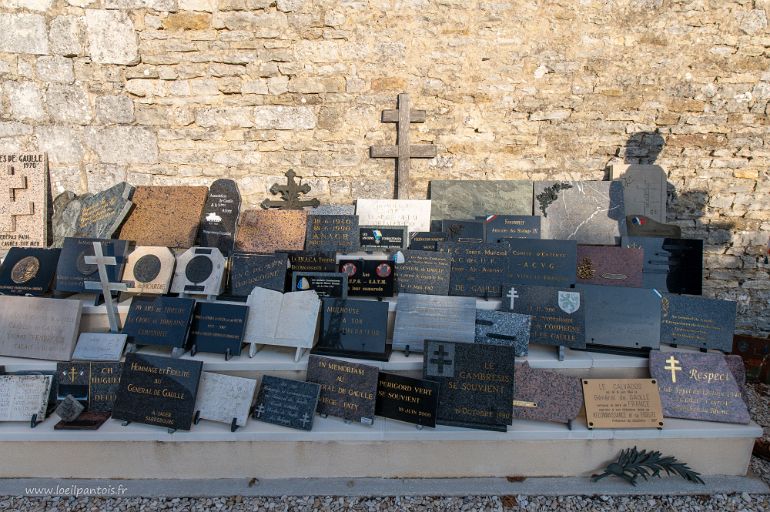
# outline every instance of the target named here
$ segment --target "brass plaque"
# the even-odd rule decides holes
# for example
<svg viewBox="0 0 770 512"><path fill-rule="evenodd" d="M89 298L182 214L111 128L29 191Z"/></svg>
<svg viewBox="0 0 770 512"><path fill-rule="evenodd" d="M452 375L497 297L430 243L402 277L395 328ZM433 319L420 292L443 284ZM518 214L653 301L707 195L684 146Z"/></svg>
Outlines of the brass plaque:
<svg viewBox="0 0 770 512"><path fill-rule="evenodd" d="M589 429L604 428L652 428L663 429L663 417L660 396L657 381L653 379L582 379L586 411L587 425Z"/></svg>

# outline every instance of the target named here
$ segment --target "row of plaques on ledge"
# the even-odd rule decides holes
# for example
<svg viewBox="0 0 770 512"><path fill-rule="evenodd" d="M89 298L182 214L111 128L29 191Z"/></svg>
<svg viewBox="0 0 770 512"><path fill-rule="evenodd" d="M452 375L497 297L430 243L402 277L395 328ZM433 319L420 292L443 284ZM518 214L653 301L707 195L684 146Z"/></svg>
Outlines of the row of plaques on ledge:
<svg viewBox="0 0 770 512"><path fill-rule="evenodd" d="M586 428L664 428L664 417L744 424L750 421L744 392L745 372L741 357L680 351L650 353L650 379L583 379L516 363L513 347L456 343L431 340L426 342L421 379L380 372L377 367L319 356L309 357L305 382L264 375L257 393L257 380L203 371L201 361L134 353L127 354L124 362L81 362L59 363L55 372L27 372L23 374L0 374L0 421L30 421L33 427L54 410L61 419L54 429L98 429L108 418L188 431L202 419L229 424L232 431L247 424L248 418L305 431L312 430L315 414L339 417L346 421L371 426L378 416L411 423L421 428L439 425L503 431L517 419L572 424L585 406Z"/></svg>

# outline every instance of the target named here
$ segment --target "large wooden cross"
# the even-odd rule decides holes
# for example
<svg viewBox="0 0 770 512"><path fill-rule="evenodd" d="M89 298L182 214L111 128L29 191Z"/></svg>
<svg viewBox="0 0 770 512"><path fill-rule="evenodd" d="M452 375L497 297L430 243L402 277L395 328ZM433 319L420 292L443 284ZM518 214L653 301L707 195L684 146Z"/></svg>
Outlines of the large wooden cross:
<svg viewBox="0 0 770 512"><path fill-rule="evenodd" d="M112 291L127 291L127 285L123 283L110 283L108 278L106 265L115 266L117 262L115 257L104 257L101 242L93 242L94 252L94 256L85 256L84 260L86 264L92 265L96 265L99 273L99 282L89 281L84 282L85 288L89 290L100 290L103 294L111 332L118 333L120 329L117 307L113 302L112 295Z"/></svg>
<svg viewBox="0 0 770 512"><path fill-rule="evenodd" d="M409 133L410 123L420 123L425 122L426 114L425 110L410 110L409 95L401 92L398 96L397 110L383 110L382 115L382 123L397 123L397 140L396 145L386 146L371 146L370 151L370 158L396 158L397 172L395 188L395 198L402 198L407 199L410 195L409 178L410 162L412 158L432 158L437 155L436 145L409 145Z"/></svg>

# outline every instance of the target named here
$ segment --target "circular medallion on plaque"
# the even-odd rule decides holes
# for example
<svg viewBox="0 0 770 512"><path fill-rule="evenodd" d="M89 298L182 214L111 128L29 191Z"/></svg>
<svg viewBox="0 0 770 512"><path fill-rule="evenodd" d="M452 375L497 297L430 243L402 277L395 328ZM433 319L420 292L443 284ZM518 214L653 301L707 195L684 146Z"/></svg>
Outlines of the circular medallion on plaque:
<svg viewBox="0 0 770 512"><path fill-rule="evenodd" d="M135 280L141 283L149 283L156 279L160 273L162 264L160 259L155 255L151 254L147 254L138 259L134 266L133 271Z"/></svg>
<svg viewBox="0 0 770 512"><path fill-rule="evenodd" d="M211 276L213 269L213 263L210 257L199 255L190 260L185 269L185 276L187 280L194 284L198 284L204 282Z"/></svg>
<svg viewBox="0 0 770 512"><path fill-rule="evenodd" d="M376 273L378 277L384 278L390 276L392 272L392 266L386 263L381 263L383 264L378 265L376 269Z"/></svg>
<svg viewBox="0 0 770 512"><path fill-rule="evenodd" d="M357 267L354 263L350 262L343 264L341 271L350 277L355 275L357 272Z"/></svg>
<svg viewBox="0 0 770 512"><path fill-rule="evenodd" d="M76 268L78 272L84 276L89 276L98 270L97 266L92 264L87 264L85 261L85 257L89 256L93 256L93 249L89 252L84 250L79 253L76 262Z"/></svg>
<svg viewBox="0 0 770 512"><path fill-rule="evenodd" d="M27 256L18 261L13 267L11 271L11 279L16 284L23 284L28 282L36 276L40 268L40 262L35 256Z"/></svg>

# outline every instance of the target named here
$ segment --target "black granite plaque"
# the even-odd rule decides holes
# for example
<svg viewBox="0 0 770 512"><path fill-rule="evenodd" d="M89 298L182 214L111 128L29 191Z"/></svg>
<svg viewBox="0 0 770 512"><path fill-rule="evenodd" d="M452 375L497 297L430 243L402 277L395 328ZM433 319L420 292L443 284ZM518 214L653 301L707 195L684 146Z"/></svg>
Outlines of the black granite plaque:
<svg viewBox="0 0 770 512"><path fill-rule="evenodd" d="M155 345L182 348L187 348L187 336L195 305L195 300L186 298L137 296L133 298L123 330L123 333L128 335L128 342L140 345Z"/></svg>
<svg viewBox="0 0 770 512"><path fill-rule="evenodd" d="M446 252L406 250L396 255L396 262L398 266L397 281L398 293L411 293L427 295L448 295L450 287L451 263L451 258Z"/></svg>
<svg viewBox="0 0 770 512"><path fill-rule="evenodd" d="M642 273L643 287L656 289L661 292L667 292L692 295L701 295L702 291L703 269L703 240L669 238L640 236L636 237L623 236L621 246L631 248L641 248L644 252L643 269Z"/></svg>
<svg viewBox="0 0 770 512"><path fill-rule="evenodd" d="M499 311L483 309L477 309L475 325L475 343L510 346L514 348L516 357L522 357L528 354L531 318L527 315L504 311Z"/></svg>
<svg viewBox="0 0 770 512"><path fill-rule="evenodd" d="M236 181L228 179L217 179L210 185L199 228L197 245L203 247L217 247L226 258L232 253L234 244L235 232L240 211L241 199Z"/></svg>
<svg viewBox="0 0 770 512"><path fill-rule="evenodd" d="M279 253L267 255L262 255L243 253L234 253L231 258L231 266L229 282L231 295L238 297L248 296L255 287L259 287L284 292L289 258L286 253Z"/></svg>
<svg viewBox="0 0 770 512"><path fill-rule="evenodd" d="M661 328L660 341L667 344L691 346L703 349L715 349L727 353L732 350L737 310L737 302L694 296L687 296L664 293L661 302Z"/></svg>
<svg viewBox="0 0 770 512"><path fill-rule="evenodd" d="M58 383L57 388L57 400L61 400L68 395L72 395L85 406L88 412L110 412L113 408L123 363L113 362L72 362L57 364Z"/></svg>
<svg viewBox="0 0 770 512"><path fill-rule="evenodd" d="M484 223L485 240L489 243L495 243L503 241L510 238L517 238L540 239L541 235L540 224L541 226L541 217L537 216L509 215L492 215L480 218Z"/></svg>
<svg viewBox="0 0 770 512"><path fill-rule="evenodd" d="M235 356L240 355L249 306L229 304L201 302L196 305L190 330L189 343L195 352L206 352L224 354Z"/></svg>
<svg viewBox="0 0 770 512"><path fill-rule="evenodd" d="M507 282L514 284L522 284L567 287L576 284L577 248L577 243L573 240L504 239L510 247L510 262L509 273Z"/></svg>
<svg viewBox="0 0 770 512"><path fill-rule="evenodd" d="M360 226L359 231L360 249L366 251L391 251L405 249L408 242L408 228L405 226Z"/></svg>
<svg viewBox="0 0 770 512"><path fill-rule="evenodd" d="M336 254L333 252L297 252L288 254L291 272L297 272L301 271L308 272L337 272L337 265Z"/></svg>
<svg viewBox="0 0 770 512"><path fill-rule="evenodd" d="M307 381L319 384L321 389L317 410L319 414L337 416L347 420L361 423L367 425L372 425L374 420L376 402L378 375L378 368L371 366L311 355L308 362L307 375Z"/></svg>
<svg viewBox="0 0 770 512"><path fill-rule="evenodd" d="M254 408L253 418L264 422L301 430L311 431L320 393L320 385L316 383L297 381L266 375L262 379L261 385Z"/></svg>
<svg viewBox="0 0 770 512"><path fill-rule="evenodd" d="M511 285L505 284L503 288L503 293L502 307L507 310L531 316L530 337L530 343L557 346L565 346L571 348L585 348L585 305L580 291L575 289L530 285Z"/></svg>
<svg viewBox="0 0 770 512"><path fill-rule="evenodd" d="M509 265L510 252L506 244L478 244L448 243L439 244L439 251L448 253L451 258L450 295L480 297L501 297L501 283L505 281Z"/></svg>
<svg viewBox="0 0 770 512"><path fill-rule="evenodd" d="M437 410L439 398L439 384L434 381L417 379L389 373L380 372L377 392L376 411L377 415L422 426L435 427Z"/></svg>
<svg viewBox="0 0 770 512"><path fill-rule="evenodd" d="M110 239L118 229L130 211L132 204L130 200L133 193L134 187L125 182L121 182L108 189L81 199L81 209L76 221L74 236L84 238L97 238Z"/></svg>
<svg viewBox="0 0 770 512"><path fill-rule="evenodd" d="M97 266L85 263L85 256L94 256L93 242L100 242L102 246L102 252L105 257L115 257L117 265L113 266L106 266L108 279L112 283L119 283L127 259L129 243L124 240L105 240L85 238L65 238L57 266L55 290L61 292L81 293L86 291L84 281L93 281L98 282L99 278Z"/></svg>
<svg viewBox="0 0 770 512"><path fill-rule="evenodd" d="M359 250L358 216L354 215L309 215L307 219L307 230L305 246L307 251L323 251L354 252Z"/></svg>
<svg viewBox="0 0 770 512"><path fill-rule="evenodd" d="M485 242L484 233L485 229L483 220L441 220L441 231L447 234L447 241L450 242L479 244Z"/></svg>
<svg viewBox="0 0 770 512"><path fill-rule="evenodd" d="M40 296L46 294L49 290L55 274L60 253L60 249L48 249L11 247L0 266L0 294L7 295L25 295Z"/></svg>
<svg viewBox="0 0 770 512"><path fill-rule="evenodd" d="M121 420L165 427L170 429L189 430L193 419L195 404L203 363L199 361L172 358L133 353L129 353L126 357L113 409L113 418Z"/></svg>
<svg viewBox="0 0 770 512"><path fill-rule="evenodd" d="M430 232L417 232L410 234L409 250L438 251L438 243L446 242L448 237L448 233L436 231L437 232L432 231Z"/></svg>
<svg viewBox="0 0 770 512"><path fill-rule="evenodd" d="M322 303L322 310L321 315L322 321L320 339L311 352L315 354L388 361L391 349L386 344L388 313L388 302L362 300L323 298Z"/></svg>
<svg viewBox="0 0 770 512"><path fill-rule="evenodd" d="M348 292L348 278L347 274L334 272L293 272L292 277L292 291L299 291L314 290L319 297L328 297L346 299Z"/></svg>
<svg viewBox="0 0 770 512"><path fill-rule="evenodd" d="M512 407L514 384L515 348L507 346L457 343L431 340L426 340L423 364L423 377L440 383L440 397L436 423L456 426L503 431L512 423Z"/></svg>
<svg viewBox="0 0 770 512"><path fill-rule="evenodd" d="M392 297L395 289L395 276L396 270L394 262L389 260L340 260L339 265L339 272L345 273L348 277L348 296L385 297Z"/></svg>

